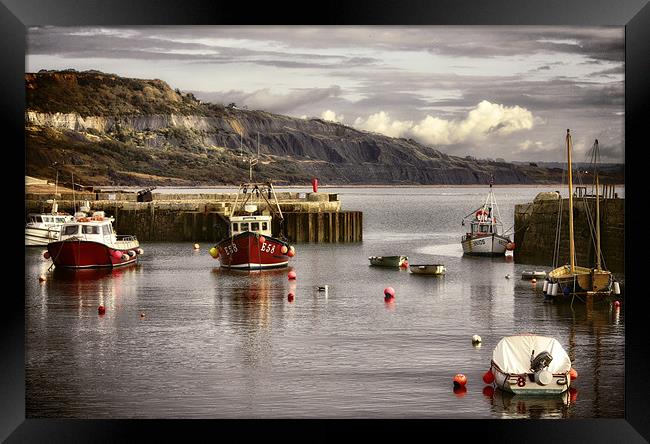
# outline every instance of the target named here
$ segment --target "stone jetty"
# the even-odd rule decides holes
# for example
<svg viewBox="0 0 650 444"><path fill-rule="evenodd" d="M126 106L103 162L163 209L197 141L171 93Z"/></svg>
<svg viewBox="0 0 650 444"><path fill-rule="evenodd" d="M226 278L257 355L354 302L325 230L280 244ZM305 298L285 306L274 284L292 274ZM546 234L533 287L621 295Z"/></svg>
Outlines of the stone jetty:
<svg viewBox="0 0 650 444"><path fill-rule="evenodd" d="M569 226L568 217L569 205L568 198L563 199L556 193L540 193L533 202L516 205L514 213L515 245L514 260L519 263L553 266L556 234L558 227L558 212L561 212L560 225L559 264L569 263ZM624 273L624 249L625 199L617 197L614 192L605 192L605 199L601 194L600 211L601 248L604 258L604 266L610 271L617 273ZM583 266L593 266L595 262L595 233L592 238L591 224L595 224L595 196L575 196L574 201L574 233L576 256L576 264Z"/></svg>
<svg viewBox="0 0 650 444"><path fill-rule="evenodd" d="M78 207L87 200L91 211L102 211L115 218L114 226L118 234L135 234L140 241L203 241L216 242L227 234L228 225L227 218L231 213L237 193L194 193L180 194L158 193L149 190L142 193L113 190L107 191L96 188L93 192L83 191L72 194L72 190L60 189L56 196L59 210L73 214L74 203ZM276 192L284 220L282 224L274 218L274 233L282 231L290 242L338 243L362 241L362 211L343 211L338 194L319 192ZM28 185L26 195L26 212L49 212L52 204L47 201L55 197L53 189L37 189ZM260 210L268 215L269 209L261 205Z"/></svg>

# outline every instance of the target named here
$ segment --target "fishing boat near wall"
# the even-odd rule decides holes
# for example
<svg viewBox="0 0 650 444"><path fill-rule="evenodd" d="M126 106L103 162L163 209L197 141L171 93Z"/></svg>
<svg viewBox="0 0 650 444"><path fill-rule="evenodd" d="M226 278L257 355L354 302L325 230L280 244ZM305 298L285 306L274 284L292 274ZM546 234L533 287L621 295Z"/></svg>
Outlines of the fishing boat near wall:
<svg viewBox="0 0 650 444"><path fill-rule="evenodd" d="M465 225L465 220L471 217L470 224L470 231L463 235L461 240L464 255L497 256L505 254L506 250L514 250L514 245L507 236L503 234L503 226L501 218L493 191L493 184L491 179L490 184L489 192L483 205L463 218L462 225Z"/></svg>

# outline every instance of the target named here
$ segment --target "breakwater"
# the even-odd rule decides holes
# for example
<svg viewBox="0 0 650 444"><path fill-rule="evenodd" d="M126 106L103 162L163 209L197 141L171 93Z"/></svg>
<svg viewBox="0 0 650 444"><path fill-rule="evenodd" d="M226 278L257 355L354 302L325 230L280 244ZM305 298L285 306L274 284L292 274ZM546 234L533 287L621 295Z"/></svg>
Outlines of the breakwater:
<svg viewBox="0 0 650 444"><path fill-rule="evenodd" d="M62 193L57 196L59 211L74 212L74 208L87 202L91 211L104 211L106 215L115 217L114 228L120 234L135 234L140 241L204 241L215 242L227 235L229 217L238 193L206 193L184 194L151 193L151 201L139 203L137 193L114 192L108 193L78 193ZM357 242L362 240L362 212L342 210L338 195L333 193L321 193L276 192L278 203L284 217L282 223L275 217L273 223L273 233L282 233L291 242L337 243L342 242ZM27 192L26 197L26 212L50 212L51 204L47 200L54 198L53 194ZM263 214L270 214L269 206L263 203L260 208Z"/></svg>
<svg viewBox="0 0 650 444"><path fill-rule="evenodd" d="M533 202L516 205L514 213L514 239L516 246L514 257L516 262L552 266L556 244L556 230L560 232L559 253L559 265L569 263L569 199L559 199L556 193L540 193ZM624 231L625 199L618 198L600 200L600 218L601 248L605 267L612 272L624 273ZM591 228L595 222L595 197L574 198L574 237L576 256L576 264L582 266L593 266L595 262L595 237Z"/></svg>

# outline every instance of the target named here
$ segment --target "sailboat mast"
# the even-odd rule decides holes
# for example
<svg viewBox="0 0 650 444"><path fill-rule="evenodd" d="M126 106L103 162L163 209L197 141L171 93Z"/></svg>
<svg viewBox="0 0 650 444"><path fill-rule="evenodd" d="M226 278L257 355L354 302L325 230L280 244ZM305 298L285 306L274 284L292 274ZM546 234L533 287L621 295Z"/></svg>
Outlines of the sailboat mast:
<svg viewBox="0 0 650 444"><path fill-rule="evenodd" d="M568 173L569 202L569 231L570 253L570 269L571 273L575 273L575 262L574 239L573 212L573 201L572 178L571 148L571 140L570 131L568 128L566 137L567 145Z"/></svg>
<svg viewBox="0 0 650 444"><path fill-rule="evenodd" d="M596 269L601 270L600 231L600 225L599 196L599 185L597 165L598 163L598 141L596 138L595 143L595 149L594 170L596 182L596 247Z"/></svg>

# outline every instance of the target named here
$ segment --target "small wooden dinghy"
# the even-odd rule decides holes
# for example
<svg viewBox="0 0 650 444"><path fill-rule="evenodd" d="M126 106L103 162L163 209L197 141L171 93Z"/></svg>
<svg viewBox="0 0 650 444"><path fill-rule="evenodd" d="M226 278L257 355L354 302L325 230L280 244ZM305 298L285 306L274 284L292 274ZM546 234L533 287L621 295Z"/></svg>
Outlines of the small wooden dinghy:
<svg viewBox="0 0 650 444"><path fill-rule="evenodd" d="M530 280L535 279L545 279L547 275L548 274L544 271L523 271L522 274L522 279Z"/></svg>
<svg viewBox="0 0 650 444"><path fill-rule="evenodd" d="M411 273L415 274L426 275L444 275L446 270L443 264L414 264L410 265L410 269Z"/></svg>
<svg viewBox="0 0 650 444"><path fill-rule="evenodd" d="M404 256L369 256L370 265L384 267L390 267L397 268L401 266L405 261L408 261L408 257Z"/></svg>

